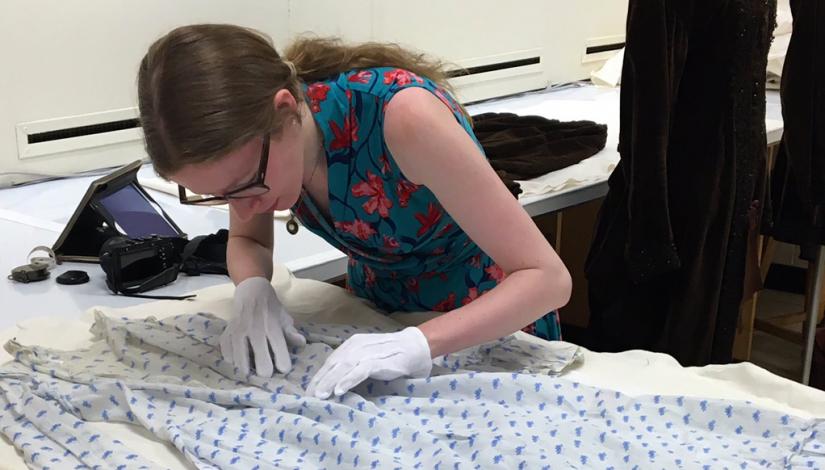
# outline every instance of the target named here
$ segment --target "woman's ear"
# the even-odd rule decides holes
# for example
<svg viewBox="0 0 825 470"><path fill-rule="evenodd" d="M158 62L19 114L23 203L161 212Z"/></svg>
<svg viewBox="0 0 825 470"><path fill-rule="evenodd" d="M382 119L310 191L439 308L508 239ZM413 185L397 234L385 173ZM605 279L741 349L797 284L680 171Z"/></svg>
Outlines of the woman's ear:
<svg viewBox="0 0 825 470"><path fill-rule="evenodd" d="M273 100L276 110L280 111L289 109L297 113L298 109L298 104L295 98L289 90L285 89L280 89L274 96Z"/></svg>

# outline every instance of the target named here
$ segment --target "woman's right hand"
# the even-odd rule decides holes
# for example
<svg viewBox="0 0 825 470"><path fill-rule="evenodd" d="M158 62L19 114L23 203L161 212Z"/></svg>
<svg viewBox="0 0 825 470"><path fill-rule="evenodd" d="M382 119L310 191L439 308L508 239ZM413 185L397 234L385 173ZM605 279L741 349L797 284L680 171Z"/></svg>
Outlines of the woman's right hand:
<svg viewBox="0 0 825 470"><path fill-rule="evenodd" d="M288 314L277 297L274 289L269 280L263 277L251 277L239 283L235 289L233 314L220 338L220 345L223 358L236 366L241 374L246 375L250 372L250 351L255 369L255 374L262 377L272 377L274 370L285 374L291 370L292 364L288 346L304 346L307 339L294 327L292 317Z"/></svg>

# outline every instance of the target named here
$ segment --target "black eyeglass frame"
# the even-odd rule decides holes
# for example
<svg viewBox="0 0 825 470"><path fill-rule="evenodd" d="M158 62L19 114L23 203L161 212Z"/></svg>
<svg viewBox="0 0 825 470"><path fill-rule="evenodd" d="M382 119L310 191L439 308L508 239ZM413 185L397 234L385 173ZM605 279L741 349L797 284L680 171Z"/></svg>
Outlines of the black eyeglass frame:
<svg viewBox="0 0 825 470"><path fill-rule="evenodd" d="M213 205L224 204L234 199L241 199L258 196L264 194L271 189L265 182L269 154L270 142L270 134L268 133L264 136L258 171L255 179L232 190L221 196L187 196L184 186L178 185L180 203L186 205ZM259 188L263 190L258 193L239 196L237 194L248 191L254 188Z"/></svg>

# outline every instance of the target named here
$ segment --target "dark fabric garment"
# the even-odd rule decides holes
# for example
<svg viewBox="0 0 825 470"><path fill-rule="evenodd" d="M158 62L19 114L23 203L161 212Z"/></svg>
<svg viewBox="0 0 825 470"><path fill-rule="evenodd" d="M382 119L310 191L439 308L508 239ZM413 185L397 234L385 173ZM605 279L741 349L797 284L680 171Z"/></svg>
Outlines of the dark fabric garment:
<svg viewBox="0 0 825 470"><path fill-rule="evenodd" d="M202 274L216 274L229 275L226 260L226 255L228 240L228 230L222 228L213 234L197 236L188 242L182 252L181 257L182 261L180 270L190 276L196 276Z"/></svg>
<svg viewBox="0 0 825 470"><path fill-rule="evenodd" d="M521 193L523 192L521 188L519 183L514 180L505 172L500 170L496 170L496 173L514 197L518 198Z"/></svg>
<svg viewBox="0 0 825 470"><path fill-rule="evenodd" d="M609 191L602 208L587 263L591 316L590 333L597 351L616 351L639 348L670 353L685 366L731 361L732 345L742 294L749 223L748 212L758 192L765 159L764 92L766 58L775 19L775 0L761 1L731 0L631 0L629 4L621 96L620 162L609 181Z"/></svg>
<svg viewBox="0 0 825 470"><path fill-rule="evenodd" d="M508 188L517 196L521 191L515 180L531 179L575 164L597 153L604 148L607 135L607 126L590 121L577 121L563 122L538 116L520 116L510 113L483 113L473 117L473 130L492 166Z"/></svg>
<svg viewBox="0 0 825 470"><path fill-rule="evenodd" d="M825 70L825 0L792 0L790 3L794 19L793 30L783 69L781 92L784 127L783 141L772 178L773 225L766 230L775 239L802 246L802 258L813 261L815 245L825 244L825 84L821 81Z"/></svg>

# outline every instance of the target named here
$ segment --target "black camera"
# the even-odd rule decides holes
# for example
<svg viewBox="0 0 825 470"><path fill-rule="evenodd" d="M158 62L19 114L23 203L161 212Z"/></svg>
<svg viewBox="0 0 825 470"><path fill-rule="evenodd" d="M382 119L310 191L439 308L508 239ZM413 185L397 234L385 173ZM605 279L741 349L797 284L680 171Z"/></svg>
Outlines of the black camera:
<svg viewBox="0 0 825 470"><path fill-rule="evenodd" d="M105 242L100 251L99 258L101 267L106 274L106 282L109 289L113 292L128 295L139 294L166 285L176 280L181 267L181 253L188 240L180 237L161 237L153 234L152 236L133 239L121 236L112 237Z"/></svg>

